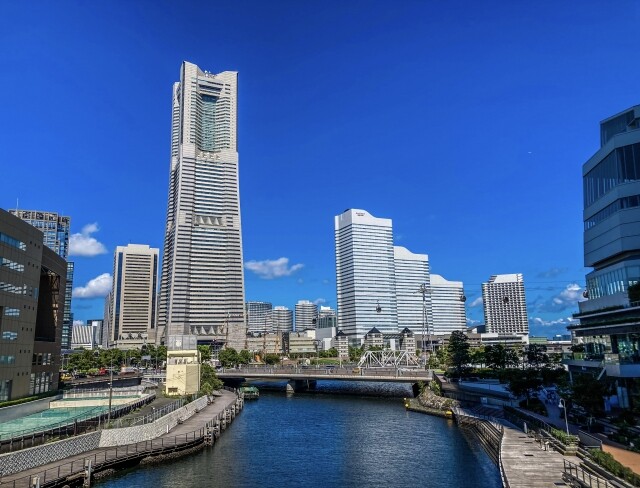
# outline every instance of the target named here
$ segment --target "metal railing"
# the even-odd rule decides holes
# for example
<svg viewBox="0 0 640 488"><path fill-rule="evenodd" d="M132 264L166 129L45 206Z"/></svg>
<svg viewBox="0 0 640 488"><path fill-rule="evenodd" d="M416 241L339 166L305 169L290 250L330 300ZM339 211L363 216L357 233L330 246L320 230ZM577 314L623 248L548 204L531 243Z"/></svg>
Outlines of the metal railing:
<svg viewBox="0 0 640 488"><path fill-rule="evenodd" d="M230 403L223 410L217 414L202 427L190 432L169 437L161 437L132 444L105 449L72 461L60 464L17 479L6 481L1 479L2 473L0 469L0 484L3 488L7 487L16 488L31 488L36 478L40 485L62 480L74 475L84 472L89 461L94 471L100 471L125 460L161 453L165 451L176 451L200 444L205 441L205 436L209 435L215 427L221 425L222 421L227 419L229 409L234 403ZM242 394L232 388L224 387L226 390L234 392L241 398Z"/></svg>
<svg viewBox="0 0 640 488"><path fill-rule="evenodd" d="M603 479L591 474L583 469L579 466L564 459L564 467L563 480L568 482L575 481L579 482L583 486L594 488L614 488L614 485Z"/></svg>
<svg viewBox="0 0 640 488"><path fill-rule="evenodd" d="M119 428L143 425L151 423L180 408L190 402L186 399L179 399L163 407L155 409L151 414L128 419L117 419L112 421L104 427L106 429Z"/></svg>
<svg viewBox="0 0 640 488"><path fill-rule="evenodd" d="M0 434L0 453L11 452L43 444L52 439L62 439L106 428L106 420L109 412L101 407L97 407L78 416L69 418L45 428L36 427L6 434ZM113 406L111 410L111 417L125 415L151 401L155 398L155 393L150 395L135 402L122 405Z"/></svg>
<svg viewBox="0 0 640 488"><path fill-rule="evenodd" d="M75 389L64 391L63 395L63 399L78 398L94 398L109 397L110 392L110 388L104 388L100 389ZM120 388L113 388L111 394L113 396L125 396L140 395L144 391L144 387L124 387Z"/></svg>

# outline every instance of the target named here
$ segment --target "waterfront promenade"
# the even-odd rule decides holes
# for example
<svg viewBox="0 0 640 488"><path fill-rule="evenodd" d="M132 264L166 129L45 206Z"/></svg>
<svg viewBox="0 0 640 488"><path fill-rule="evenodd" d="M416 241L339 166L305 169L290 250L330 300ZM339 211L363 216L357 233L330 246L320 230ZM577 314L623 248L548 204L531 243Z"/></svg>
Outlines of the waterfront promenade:
<svg viewBox="0 0 640 488"><path fill-rule="evenodd" d="M114 447L94 449L66 458L62 461L46 464L0 478L0 484L4 487L26 488L33 486L32 481L34 477L38 477L41 485L57 479L65 479L75 475L82 477L86 460L90 459L95 463L111 465L117 465L120 460L130 459L139 461L141 457L148 457L152 451L170 452L180 446L195 447L203 439L199 434L203 432L208 422L221 416L225 410L232 406L236 401L238 395L229 391L222 390L213 402L156 439ZM0 457L0 475L2 467Z"/></svg>

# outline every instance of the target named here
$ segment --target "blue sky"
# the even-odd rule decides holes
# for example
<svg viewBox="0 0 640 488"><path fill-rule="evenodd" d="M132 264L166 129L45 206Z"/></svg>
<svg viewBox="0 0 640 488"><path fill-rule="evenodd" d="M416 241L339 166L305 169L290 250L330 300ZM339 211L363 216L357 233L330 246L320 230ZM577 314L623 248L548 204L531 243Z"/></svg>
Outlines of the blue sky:
<svg viewBox="0 0 640 488"><path fill-rule="evenodd" d="M395 242L417 253L429 253L432 272L464 282L470 320L482 322L481 283L495 273L524 273L532 334L549 335L562 332L584 287L581 166L599 147L598 121L639 102L637 53L638 1L517 2L353 1L164 2L160 1L70 2L0 2L0 90L3 96L0 138L1 207L52 210L71 215L76 264L74 314L80 320L102 317L103 299L115 246L141 242L162 249L168 180L171 88L185 59L210 71L239 70L239 150L244 259L259 263L246 271L246 298L292 307L301 298L336 307L333 217L348 208L364 208L375 216L393 219Z"/></svg>

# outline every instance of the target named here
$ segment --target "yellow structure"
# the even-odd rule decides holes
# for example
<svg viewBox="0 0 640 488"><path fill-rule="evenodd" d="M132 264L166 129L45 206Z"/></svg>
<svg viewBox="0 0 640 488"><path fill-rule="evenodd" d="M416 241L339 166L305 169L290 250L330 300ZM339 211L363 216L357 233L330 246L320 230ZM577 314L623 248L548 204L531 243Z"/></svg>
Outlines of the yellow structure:
<svg viewBox="0 0 640 488"><path fill-rule="evenodd" d="M200 390L200 355L198 349L179 350L167 350L167 356L166 379L166 394L171 395L185 395L195 393Z"/></svg>

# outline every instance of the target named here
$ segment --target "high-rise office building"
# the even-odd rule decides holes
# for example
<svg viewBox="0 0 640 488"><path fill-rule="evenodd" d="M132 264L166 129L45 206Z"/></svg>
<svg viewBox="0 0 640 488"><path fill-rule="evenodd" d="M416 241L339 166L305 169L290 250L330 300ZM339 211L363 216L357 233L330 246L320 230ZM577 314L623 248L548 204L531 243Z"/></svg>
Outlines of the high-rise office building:
<svg viewBox="0 0 640 488"><path fill-rule="evenodd" d="M293 329L293 311L283 306L277 306L273 308L271 313L274 332L278 333L287 332L291 332Z"/></svg>
<svg viewBox="0 0 640 488"><path fill-rule="evenodd" d="M307 300L299 300L295 306L295 331L301 331L307 329L315 329L317 324L318 309L317 305Z"/></svg>
<svg viewBox="0 0 640 488"><path fill-rule="evenodd" d="M503 274L491 276L488 282L482 283L482 292L484 307L485 329L487 333L496 333L500 335L527 335L529 330L525 296L524 282L522 274Z"/></svg>
<svg viewBox="0 0 640 488"><path fill-rule="evenodd" d="M584 265L594 269L586 275L586 300L579 303L579 325L570 326L577 341L584 345L584 352L574 361L566 362L573 375L587 372L601 378L604 372L616 381L619 407L637 407L640 399L639 376L640 327L638 320L640 309L640 193L640 105L635 105L600 122L600 149L582 166L584 221Z"/></svg>
<svg viewBox="0 0 640 488"><path fill-rule="evenodd" d="M104 303L103 325L101 337L101 344L103 348L110 348L110 343L112 323L112 313L111 309L112 301L112 294L110 290L105 298Z"/></svg>
<svg viewBox="0 0 640 488"><path fill-rule="evenodd" d="M237 72L210 73L189 62L183 62L181 69L180 81L174 84L173 93L169 191L158 315L159 334L170 335L194 334L203 340L220 340L240 348L244 344L246 332L244 309L244 284L239 189L237 139Z"/></svg>
<svg viewBox="0 0 640 488"><path fill-rule="evenodd" d="M246 303L247 331L251 333L268 333L273 332L272 311L272 304L268 302L252 302L250 301Z"/></svg>
<svg viewBox="0 0 640 488"><path fill-rule="evenodd" d="M448 281L441 276L436 274L430 274L431 323L431 330L434 335L448 335L455 331L466 331L467 327L466 318L465 300L463 288L463 282L457 281Z"/></svg>
<svg viewBox="0 0 640 488"><path fill-rule="evenodd" d="M111 295L112 299L111 308L111 318L109 342L114 343L121 348L141 347L145 343L154 341L156 321L156 297L158 262L158 248L151 248L147 245L130 244L126 246L118 246L114 254L113 281Z"/></svg>
<svg viewBox="0 0 640 488"><path fill-rule="evenodd" d="M328 306L320 306L318 312L316 327L316 329L320 329L333 328L337 327L337 315L335 310Z"/></svg>
<svg viewBox="0 0 640 488"><path fill-rule="evenodd" d="M336 274L337 288L338 328L348 335L350 342L357 343L374 327L383 333L397 333L397 312L392 223L391 219L377 218L363 210L350 209L335 217Z"/></svg>
<svg viewBox="0 0 640 488"><path fill-rule="evenodd" d="M62 216L54 212L12 209L9 212L27 222L38 229L43 233L43 240L44 244L55 252L66 261L68 257L70 232L70 216ZM62 332L61 346L62 350L71 348L71 329L73 322L73 315L71 311L71 305L73 284L74 262L67 261L67 267L65 297L65 305Z"/></svg>
<svg viewBox="0 0 640 488"><path fill-rule="evenodd" d="M43 234L27 223L0 208L0 402L51 391L57 389L61 359L60 344L62 333L65 287L66 261L43 243Z"/></svg>
<svg viewBox="0 0 640 488"><path fill-rule="evenodd" d="M430 277L428 255L424 254L414 254L404 247L394 246L394 258L398 326L399 330L407 328L414 333L422 334L423 326L427 334L427 327L432 324L431 309ZM419 291L423 285L427 291L424 295ZM423 298L424 300L424 311L423 308Z"/></svg>

